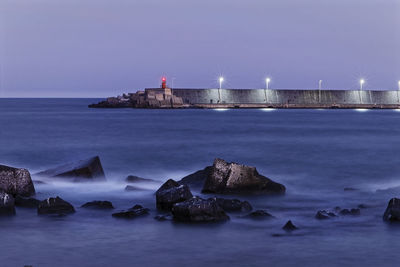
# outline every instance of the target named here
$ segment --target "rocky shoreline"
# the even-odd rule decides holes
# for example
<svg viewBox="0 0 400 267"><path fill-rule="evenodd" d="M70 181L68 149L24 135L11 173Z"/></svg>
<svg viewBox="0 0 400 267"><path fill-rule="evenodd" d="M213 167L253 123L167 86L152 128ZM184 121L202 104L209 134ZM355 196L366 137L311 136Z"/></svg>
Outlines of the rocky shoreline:
<svg viewBox="0 0 400 267"><path fill-rule="evenodd" d="M154 219L160 221L171 221L187 223L201 223L222 222L230 220L230 214L239 214L242 219L261 220L275 218L267 210L259 209L254 209L251 203L235 198L239 196L276 195L284 196L287 187L258 173L255 167L229 162L216 158L212 165L185 177L178 181L170 179L160 186L155 193L156 211ZM36 192L29 170L0 165L0 217L17 215L16 207L36 209L39 216L65 216L76 212L75 207L65 200L58 196L40 200L34 198ZM57 179L62 178L75 183L79 183L83 181L102 181L106 180L99 156L93 158L63 165L37 174ZM112 202L105 200L94 200L81 205L80 208L99 210L109 210L111 216L117 219L133 219L152 214L152 210L137 203L128 209L116 211ZM331 210L317 210L314 219L321 220L327 220L342 216L362 216L362 211L369 207L361 204L356 207L344 208L336 207ZM382 216L384 222L400 222L400 199L392 198ZM130 175L126 179L127 183L135 184L143 182L157 183L157 181ZM300 228L289 219L282 229L289 232ZM191 191L192 187L201 190L202 194L213 194L208 198L197 196ZM138 186L135 190L144 190Z"/></svg>

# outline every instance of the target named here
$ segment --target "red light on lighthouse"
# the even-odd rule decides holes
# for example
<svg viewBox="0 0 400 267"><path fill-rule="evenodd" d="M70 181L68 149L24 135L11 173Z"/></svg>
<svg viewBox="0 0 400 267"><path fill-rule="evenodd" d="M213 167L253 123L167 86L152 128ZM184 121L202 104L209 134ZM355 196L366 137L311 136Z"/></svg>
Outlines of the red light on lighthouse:
<svg viewBox="0 0 400 267"><path fill-rule="evenodd" d="M161 87L164 89L167 87L166 82L166 77L162 77L162 83Z"/></svg>

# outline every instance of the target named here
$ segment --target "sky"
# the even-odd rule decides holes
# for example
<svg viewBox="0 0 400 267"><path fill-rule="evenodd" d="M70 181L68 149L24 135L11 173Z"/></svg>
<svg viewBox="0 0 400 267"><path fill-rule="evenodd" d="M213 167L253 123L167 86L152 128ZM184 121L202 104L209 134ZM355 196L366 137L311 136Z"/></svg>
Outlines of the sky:
<svg viewBox="0 0 400 267"><path fill-rule="evenodd" d="M102 97L118 95L125 92L133 92L148 87L158 87L162 76L167 76L169 85L178 88L216 88L219 75L224 76L223 88L265 88L265 77L271 77L270 88L283 89L314 89L318 87L318 80L323 80L322 86L326 89L358 89L360 77L366 80L365 89L397 89L400 78L400 0L188 0L0 0L0 97Z"/></svg>

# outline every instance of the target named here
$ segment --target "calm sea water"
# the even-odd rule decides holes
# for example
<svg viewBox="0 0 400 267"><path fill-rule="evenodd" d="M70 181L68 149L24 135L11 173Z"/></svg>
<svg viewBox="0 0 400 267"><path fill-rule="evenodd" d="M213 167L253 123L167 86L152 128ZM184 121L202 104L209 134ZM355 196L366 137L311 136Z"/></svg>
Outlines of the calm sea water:
<svg viewBox="0 0 400 267"><path fill-rule="evenodd" d="M77 210L75 214L60 218L38 217L35 210L17 209L17 217L0 219L0 266L296 266L398 266L400 244L396 241L400 236L400 226L386 224L381 220L389 198L399 196L400 177L400 112L392 110L174 110L91 109L86 107L98 99L0 99L0 163L29 169L32 173L64 163L96 155L100 156L108 179L107 183L94 183L74 184L57 182L36 186L38 199L58 195L73 204ZM152 218L157 214L154 199L155 185L142 185L151 190L138 192L124 192L124 177L131 174L163 181L169 178L178 179L211 164L216 157L257 167L259 172L287 186L287 194L282 197L241 197L250 201L255 209L265 209L276 217L270 220L256 221L240 218L240 214L230 214L231 220L223 224L189 225L157 221ZM78 207L90 200L111 200L118 209L128 208L137 203L151 209L151 215L129 221L113 219L108 211L87 211ZM318 209L353 208L360 204L369 205L356 217L340 217L332 220L318 221L313 217ZM290 234L285 233L281 228L289 218L301 229ZM344 187L354 187L358 191L344 191Z"/></svg>

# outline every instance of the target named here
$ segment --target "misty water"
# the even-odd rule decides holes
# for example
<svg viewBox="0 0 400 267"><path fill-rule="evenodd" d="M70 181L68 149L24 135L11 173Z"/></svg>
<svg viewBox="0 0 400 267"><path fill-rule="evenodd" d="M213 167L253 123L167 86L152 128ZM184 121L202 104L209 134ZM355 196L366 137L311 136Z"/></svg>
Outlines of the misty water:
<svg viewBox="0 0 400 267"><path fill-rule="evenodd" d="M77 213L63 217L38 216L36 210L17 208L17 215L10 218L0 217L0 266L7 266L243 266L355 266L397 266L400 259L399 250L400 225L383 223L382 215L390 198L400 195L400 112L393 110L281 110L264 109L244 110L154 110L132 109L88 109L87 105L99 99L0 99L0 164L26 168L31 172L34 180L36 172L68 162L99 155L108 179L103 183L71 183L50 179L44 184L35 184L38 200L57 195L73 204ZM241 219L241 214L230 213L229 222L214 224L186 224L155 220L156 211L154 192L160 185L154 184L140 184L146 190L127 192L125 178L129 174L157 180L161 183L169 178L177 179L210 165L216 157L257 167L260 173L286 186L288 192L283 196L242 196L238 198L250 201L254 209L265 209L276 218L266 220ZM80 205L93 200L111 200L117 210L131 208L135 203L150 208L150 215L130 220L111 218L112 211L84 210ZM328 220L317 220L314 216L319 209L355 208L360 204L366 205L359 216L342 216ZM280 228L290 219L301 229L288 234ZM358 189L353 191L343 191L348 187ZM202 196L200 192L193 193Z"/></svg>

